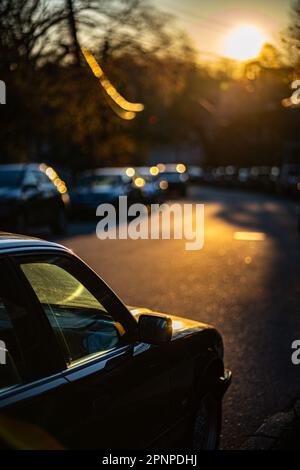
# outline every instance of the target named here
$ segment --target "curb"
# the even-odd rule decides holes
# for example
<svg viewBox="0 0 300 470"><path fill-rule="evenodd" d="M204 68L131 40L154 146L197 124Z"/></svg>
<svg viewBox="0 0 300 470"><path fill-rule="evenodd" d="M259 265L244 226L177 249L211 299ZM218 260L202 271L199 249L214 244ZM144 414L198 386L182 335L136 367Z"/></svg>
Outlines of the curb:
<svg viewBox="0 0 300 470"><path fill-rule="evenodd" d="M243 450L269 450L273 449L282 450L300 450L300 399L295 402L292 408L284 412L279 412L267 419L262 424L252 436L251 434L241 448Z"/></svg>

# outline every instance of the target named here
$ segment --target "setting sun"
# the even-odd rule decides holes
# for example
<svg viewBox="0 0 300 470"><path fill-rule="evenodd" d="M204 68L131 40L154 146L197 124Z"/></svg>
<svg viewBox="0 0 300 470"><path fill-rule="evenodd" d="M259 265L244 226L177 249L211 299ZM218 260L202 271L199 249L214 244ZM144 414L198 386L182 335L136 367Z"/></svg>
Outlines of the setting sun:
<svg viewBox="0 0 300 470"><path fill-rule="evenodd" d="M265 37L263 33L256 27L251 25L241 25L234 29L230 32L224 46L224 53L229 57L238 60L242 61L254 58L258 56L265 41Z"/></svg>

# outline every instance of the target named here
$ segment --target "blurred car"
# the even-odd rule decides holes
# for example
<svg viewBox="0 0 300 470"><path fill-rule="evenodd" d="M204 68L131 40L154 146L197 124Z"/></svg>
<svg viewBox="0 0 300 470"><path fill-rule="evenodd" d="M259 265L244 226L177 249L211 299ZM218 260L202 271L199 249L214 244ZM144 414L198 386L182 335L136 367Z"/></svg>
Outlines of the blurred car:
<svg viewBox="0 0 300 470"><path fill-rule="evenodd" d="M214 184L215 179L214 174L214 169L211 167L205 167L203 170L203 183L208 185L213 184Z"/></svg>
<svg viewBox="0 0 300 470"><path fill-rule="evenodd" d="M97 207L103 203L109 203L117 206L120 196L127 196L130 203L141 199L141 190L134 183L134 170L130 168L104 168L100 169L90 170L84 172L77 178L74 189L70 192L71 208L72 215L95 215Z"/></svg>
<svg viewBox="0 0 300 470"><path fill-rule="evenodd" d="M71 251L58 244L32 238L0 233L0 336L6 360L1 364L0 387L0 405L1 421L9 433L21 421L23 433L32 424L35 429L40 428L64 448L137 448L186 446L198 449L213 449L217 447L220 435L222 398L230 383L232 373L224 368L222 338L215 328L206 324L141 308L126 307L102 279ZM33 433L29 440L31 448L41 448L40 436ZM11 439L13 446L23 445L18 439Z"/></svg>
<svg viewBox="0 0 300 470"><path fill-rule="evenodd" d="M238 184L243 187L247 187L249 183L250 175L250 169L246 167L241 167L243 168L239 168L238 173Z"/></svg>
<svg viewBox="0 0 300 470"><path fill-rule="evenodd" d="M280 176L278 178L278 189L281 193L293 196L299 196L300 176L300 164L283 164L280 172Z"/></svg>
<svg viewBox="0 0 300 470"><path fill-rule="evenodd" d="M234 186L237 184L238 178L238 172L237 168L233 165L227 165L225 169L224 181L225 185L230 186Z"/></svg>
<svg viewBox="0 0 300 470"><path fill-rule="evenodd" d="M18 164L0 165L0 225L1 229L8 229L23 233L34 227L49 226L53 233L58 234L64 233L66 229L67 213L69 198L66 185L59 177L54 169L44 164L37 164L27 163L25 164Z"/></svg>
<svg viewBox="0 0 300 470"><path fill-rule="evenodd" d="M225 167L221 166L218 167L213 169L212 172L213 180L214 184L216 184L222 186L225 184Z"/></svg>
<svg viewBox="0 0 300 470"><path fill-rule="evenodd" d="M149 167L145 166L143 167L135 167L135 176L142 178L143 182L141 184L141 193L143 200L146 204L159 203L162 199L164 190L159 185L159 169L155 166Z"/></svg>
<svg viewBox="0 0 300 470"><path fill-rule="evenodd" d="M189 165L187 170L189 179L189 182L192 183L198 184L202 182L203 180L203 174L204 174L203 170L200 166L190 165Z"/></svg>
<svg viewBox="0 0 300 470"><path fill-rule="evenodd" d="M262 166L258 167L258 174L257 181L259 189L266 190L270 190L271 188L271 167L267 166Z"/></svg>
<svg viewBox="0 0 300 470"><path fill-rule="evenodd" d="M185 164L177 163L179 164L158 164L159 172L159 184L162 189L165 190L170 194L174 194L182 196L182 197L186 196L187 191L188 175Z"/></svg>

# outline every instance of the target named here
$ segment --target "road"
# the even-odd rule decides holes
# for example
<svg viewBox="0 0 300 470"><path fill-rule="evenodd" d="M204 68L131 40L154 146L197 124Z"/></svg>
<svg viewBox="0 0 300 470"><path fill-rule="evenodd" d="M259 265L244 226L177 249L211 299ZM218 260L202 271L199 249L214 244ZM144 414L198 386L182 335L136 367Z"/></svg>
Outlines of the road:
<svg viewBox="0 0 300 470"><path fill-rule="evenodd" d="M291 360L291 344L294 339L300 339L300 238L296 229L296 208L295 203L268 195L208 188L192 188L188 197L189 202L203 202L205 206L205 247L198 251L185 251L183 240L98 240L95 235L95 223L74 224L68 237L61 241L76 252L97 271L127 304L149 307L158 311L171 313L214 324L223 335L225 346L225 362L233 371L234 379L224 401L224 420L222 436L222 448L229 449L239 448L247 436L254 432L266 417L288 406L296 396L300 396L300 366L293 366ZM253 241L236 239L235 232L260 232L263 239Z"/></svg>

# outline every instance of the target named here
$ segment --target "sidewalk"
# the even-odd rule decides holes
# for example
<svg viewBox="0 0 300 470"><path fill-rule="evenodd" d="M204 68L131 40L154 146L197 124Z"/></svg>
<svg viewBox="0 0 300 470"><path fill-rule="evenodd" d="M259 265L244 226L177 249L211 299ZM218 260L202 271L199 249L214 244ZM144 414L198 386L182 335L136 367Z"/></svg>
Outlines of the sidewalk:
<svg viewBox="0 0 300 470"><path fill-rule="evenodd" d="M263 422L263 423L254 434L249 437L244 444L241 449L246 450L300 450L300 399L297 400L292 408L284 412L280 412L275 414Z"/></svg>

